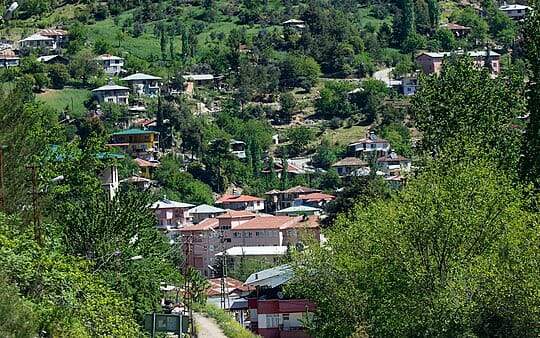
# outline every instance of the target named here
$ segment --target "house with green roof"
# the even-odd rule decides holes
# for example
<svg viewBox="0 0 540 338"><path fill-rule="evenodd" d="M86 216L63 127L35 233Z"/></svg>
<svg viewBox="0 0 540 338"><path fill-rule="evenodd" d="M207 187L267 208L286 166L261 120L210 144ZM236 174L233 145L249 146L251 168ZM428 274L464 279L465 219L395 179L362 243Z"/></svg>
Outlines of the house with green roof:
<svg viewBox="0 0 540 338"><path fill-rule="evenodd" d="M107 146L116 146L121 148L134 158L141 158L148 161L154 160L159 150L159 132L149 130L137 129L129 129L121 131L112 134L111 141Z"/></svg>

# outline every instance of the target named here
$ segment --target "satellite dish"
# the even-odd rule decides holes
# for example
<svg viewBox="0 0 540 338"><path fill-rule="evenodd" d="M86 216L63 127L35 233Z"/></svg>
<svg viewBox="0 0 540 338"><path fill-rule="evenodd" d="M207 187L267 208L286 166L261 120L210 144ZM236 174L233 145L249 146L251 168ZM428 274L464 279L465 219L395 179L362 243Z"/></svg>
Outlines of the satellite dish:
<svg viewBox="0 0 540 338"><path fill-rule="evenodd" d="M280 300L284 298L283 292L279 291L277 293L278 300L279 298Z"/></svg>

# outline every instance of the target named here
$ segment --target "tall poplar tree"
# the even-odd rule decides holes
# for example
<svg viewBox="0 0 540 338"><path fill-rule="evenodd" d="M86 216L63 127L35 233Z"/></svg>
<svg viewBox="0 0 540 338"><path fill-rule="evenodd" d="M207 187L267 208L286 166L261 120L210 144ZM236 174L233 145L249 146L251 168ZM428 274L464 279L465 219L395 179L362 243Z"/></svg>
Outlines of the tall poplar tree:
<svg viewBox="0 0 540 338"><path fill-rule="evenodd" d="M529 121L524 135L522 165L522 178L526 181L535 183L537 187L540 183L538 180L540 176L540 78L540 17L536 14L540 8L538 1L536 1L533 13L528 19L524 31L525 52L528 60L529 67L529 81L527 85L528 93L527 97L528 103Z"/></svg>

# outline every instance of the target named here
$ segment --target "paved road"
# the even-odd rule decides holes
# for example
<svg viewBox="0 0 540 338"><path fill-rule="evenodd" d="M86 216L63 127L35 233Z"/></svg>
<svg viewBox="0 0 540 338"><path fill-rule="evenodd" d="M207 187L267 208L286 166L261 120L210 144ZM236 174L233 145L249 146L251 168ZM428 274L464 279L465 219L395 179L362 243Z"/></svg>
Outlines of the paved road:
<svg viewBox="0 0 540 338"><path fill-rule="evenodd" d="M392 68L386 68L376 72L373 74L373 78L384 82L388 84L390 84L390 76L389 78L390 72L394 69Z"/></svg>
<svg viewBox="0 0 540 338"><path fill-rule="evenodd" d="M198 338L227 338L223 333L219 327L214 319L206 317L204 314L198 313L193 313L194 320L198 328Z"/></svg>

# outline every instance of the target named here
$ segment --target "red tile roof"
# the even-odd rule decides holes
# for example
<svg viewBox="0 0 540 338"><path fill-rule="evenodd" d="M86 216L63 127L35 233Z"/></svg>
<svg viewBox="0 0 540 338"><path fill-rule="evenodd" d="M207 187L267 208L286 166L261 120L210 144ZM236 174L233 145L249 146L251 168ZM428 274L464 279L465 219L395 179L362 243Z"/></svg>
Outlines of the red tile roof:
<svg viewBox="0 0 540 338"><path fill-rule="evenodd" d="M69 35L69 32L65 30L59 29L43 29L39 31L38 30L37 34L48 37L53 36L64 36Z"/></svg>
<svg viewBox="0 0 540 338"><path fill-rule="evenodd" d="M260 201L264 201L264 199L252 196L246 195L242 195L226 194L217 200L216 203L226 203L245 202Z"/></svg>
<svg viewBox="0 0 540 338"><path fill-rule="evenodd" d="M256 217L256 215L252 213L245 211L240 211L232 210L228 209L225 213L216 217L218 219L223 219L242 218L250 217L252 218Z"/></svg>
<svg viewBox="0 0 540 338"><path fill-rule="evenodd" d="M256 289L252 286L246 286L240 281L230 277L226 277L226 288L230 294L236 290L247 292ZM214 278L209 280L211 287L206 293L207 296L213 296L221 294L221 278Z"/></svg>
<svg viewBox="0 0 540 338"><path fill-rule="evenodd" d="M296 186L289 189L281 191L275 190L270 191L265 193L266 195L283 194L305 193L310 193L321 192L321 190L307 187L300 186Z"/></svg>
<svg viewBox="0 0 540 338"><path fill-rule="evenodd" d="M239 225L234 228L236 230L266 229L279 229L284 228L295 223L295 219L293 217L285 216L274 216L272 217L257 217L244 223Z"/></svg>
<svg viewBox="0 0 540 338"><path fill-rule="evenodd" d="M336 197L335 196L327 194L321 193L311 193L309 194L301 195L297 198L305 201L310 202L323 201L321 200L328 201L332 200Z"/></svg>
<svg viewBox="0 0 540 338"><path fill-rule="evenodd" d="M239 225L234 228L234 230L255 230L259 229L264 230L270 230L274 229L277 230L281 229L300 228L314 228L318 227L318 216L312 215L306 218L303 216L297 216L293 217L289 216L257 217Z"/></svg>
<svg viewBox="0 0 540 338"><path fill-rule="evenodd" d="M332 165L332 167L345 166L367 166L368 164L366 162L359 158L353 157L346 157Z"/></svg>
<svg viewBox="0 0 540 338"><path fill-rule="evenodd" d="M195 225L192 225L184 227L179 230L182 232L201 231L218 228L217 227L219 226L219 221L215 218L208 218Z"/></svg>
<svg viewBox="0 0 540 338"><path fill-rule="evenodd" d="M378 158L377 161L379 162L383 162L400 161L409 161L411 160L407 158L400 155L396 155L394 158L390 153L389 155L383 156Z"/></svg>
<svg viewBox="0 0 540 338"><path fill-rule="evenodd" d="M303 173L304 171L298 167L292 164L288 163L287 172L290 173ZM274 172L282 172L283 170L283 165L279 163L275 163L274 166ZM271 172L270 168L266 168L260 171L263 173L269 173Z"/></svg>
<svg viewBox="0 0 540 338"><path fill-rule="evenodd" d="M471 27L464 26L457 24L453 23L449 23L442 26L445 28L446 28L450 30L471 30Z"/></svg>
<svg viewBox="0 0 540 338"><path fill-rule="evenodd" d="M134 160L140 168L141 167L159 167L159 163L146 161L146 160L138 158L135 158Z"/></svg>
<svg viewBox="0 0 540 338"><path fill-rule="evenodd" d="M286 227L287 228L315 228L319 227L319 216L315 215L311 215L306 217L304 216L300 216L294 217L296 221L292 224Z"/></svg>

